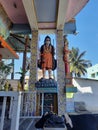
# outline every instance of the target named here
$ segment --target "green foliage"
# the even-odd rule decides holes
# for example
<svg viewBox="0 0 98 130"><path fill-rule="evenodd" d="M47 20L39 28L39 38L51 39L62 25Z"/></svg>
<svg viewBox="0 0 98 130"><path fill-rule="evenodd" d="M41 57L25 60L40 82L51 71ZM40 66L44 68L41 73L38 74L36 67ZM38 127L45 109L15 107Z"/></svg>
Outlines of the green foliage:
<svg viewBox="0 0 98 130"><path fill-rule="evenodd" d="M0 61L0 85L4 85L4 83L7 77L11 72L13 64L12 63L8 64L5 64L4 61Z"/></svg>
<svg viewBox="0 0 98 130"><path fill-rule="evenodd" d="M23 80L25 76L25 74L26 74L28 70L24 71L22 70L24 69L20 68L20 72L16 72L16 74L20 74L21 75L20 78L20 82L21 84Z"/></svg>
<svg viewBox="0 0 98 130"><path fill-rule="evenodd" d="M12 68L12 63L5 65L7 64L4 64L3 60L0 64L0 73L3 73L1 74L6 73L4 74L9 75Z"/></svg>
<svg viewBox="0 0 98 130"><path fill-rule="evenodd" d="M81 53L80 54L79 48L75 48L73 46L71 52L69 56L70 66L70 71L72 75L73 76L77 77L81 77L81 76L86 74L87 72L86 68L88 68L91 63L89 60L85 60L83 57L85 56L86 51L84 51Z"/></svg>
<svg viewBox="0 0 98 130"><path fill-rule="evenodd" d="M12 63L6 65L3 61L1 62L0 63L0 76L4 78L8 76L11 72L12 67Z"/></svg>

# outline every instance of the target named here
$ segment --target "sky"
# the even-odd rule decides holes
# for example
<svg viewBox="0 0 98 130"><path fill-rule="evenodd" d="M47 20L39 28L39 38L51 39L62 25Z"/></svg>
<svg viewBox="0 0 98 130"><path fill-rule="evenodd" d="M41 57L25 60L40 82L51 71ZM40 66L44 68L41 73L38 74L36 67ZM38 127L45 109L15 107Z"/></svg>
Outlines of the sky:
<svg viewBox="0 0 98 130"><path fill-rule="evenodd" d="M84 59L89 60L91 61L92 65L98 64L98 14L97 16L98 8L98 0L89 0L89 1L85 7L77 14L75 18L76 20L76 24L77 32L80 32L76 35L70 34L67 36L67 38L69 42L69 49L73 48L71 47L78 48L79 48L80 52L80 53L84 51L86 51L86 53ZM22 55L20 54L22 53L18 54L20 58L19 60L15 60L15 72L19 72L20 70L20 66L22 66ZM45 37L41 36L39 40L39 44L43 43ZM19 75L17 74L15 74L15 79L19 79ZM52 36L52 42L53 40L54 39L55 39L55 36ZM30 57L30 56L31 55L27 56ZM55 42L55 40L53 41ZM50 36L51 38L51 35ZM40 49L40 46L39 47Z"/></svg>
<svg viewBox="0 0 98 130"><path fill-rule="evenodd" d="M69 48L76 47L74 48L78 47L80 51L81 52L86 51L85 57L84 58L91 61L92 65L98 64L98 12L97 14L98 10L98 0L89 0L89 1L85 7L77 14L75 18L76 18L76 24L77 32L80 32L76 35L69 34L67 38L68 38L69 44Z"/></svg>

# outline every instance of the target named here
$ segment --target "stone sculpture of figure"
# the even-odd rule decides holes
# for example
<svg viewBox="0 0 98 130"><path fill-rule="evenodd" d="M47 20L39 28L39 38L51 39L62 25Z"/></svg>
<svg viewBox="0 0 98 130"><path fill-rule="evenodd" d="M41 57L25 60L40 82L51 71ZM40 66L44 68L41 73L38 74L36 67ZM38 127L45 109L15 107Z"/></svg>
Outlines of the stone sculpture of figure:
<svg viewBox="0 0 98 130"><path fill-rule="evenodd" d="M42 69L43 77L44 79L46 75L46 70L48 70L49 79L50 77L51 79L51 75L52 69L53 71L56 67L54 57L54 52L55 54L54 49L54 47L51 43L51 38L48 36L46 36L44 42L45 43L41 46L40 51L40 68Z"/></svg>
<svg viewBox="0 0 98 130"><path fill-rule="evenodd" d="M66 37L64 37L64 47L63 52L64 56L63 54L63 58L65 65L65 75L70 75L70 69L69 56L70 51L71 52L68 48L68 39L67 41Z"/></svg>

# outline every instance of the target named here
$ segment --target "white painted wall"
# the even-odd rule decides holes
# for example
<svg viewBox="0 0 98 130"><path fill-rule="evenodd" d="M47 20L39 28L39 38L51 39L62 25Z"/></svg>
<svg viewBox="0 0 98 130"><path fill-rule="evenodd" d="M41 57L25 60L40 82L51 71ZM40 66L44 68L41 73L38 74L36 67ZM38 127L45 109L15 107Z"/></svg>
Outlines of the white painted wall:
<svg viewBox="0 0 98 130"><path fill-rule="evenodd" d="M98 112L98 80L94 80L81 78L74 78L73 81L73 85L77 87L78 91L78 92L74 94L74 101L85 102L86 105L86 109L91 112Z"/></svg>
<svg viewBox="0 0 98 130"><path fill-rule="evenodd" d="M88 68L87 69L87 77L91 79L97 79L98 81L98 64L95 65ZM92 77L92 74L94 74L94 77Z"/></svg>

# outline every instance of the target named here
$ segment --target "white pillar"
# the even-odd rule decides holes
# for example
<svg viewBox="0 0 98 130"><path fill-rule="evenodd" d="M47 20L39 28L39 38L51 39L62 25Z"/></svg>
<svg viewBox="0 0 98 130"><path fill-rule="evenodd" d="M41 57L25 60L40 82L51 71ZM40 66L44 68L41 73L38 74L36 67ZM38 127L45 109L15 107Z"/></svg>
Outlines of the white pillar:
<svg viewBox="0 0 98 130"><path fill-rule="evenodd" d="M12 118L11 123L11 130L18 130L19 129L19 125L20 113L21 99L21 92L17 93L17 94L13 99L13 106L12 117L11 120Z"/></svg>
<svg viewBox="0 0 98 130"><path fill-rule="evenodd" d="M4 123L5 113L6 105L7 97L4 97L3 100L2 112L1 116L0 129L1 130L3 130Z"/></svg>

